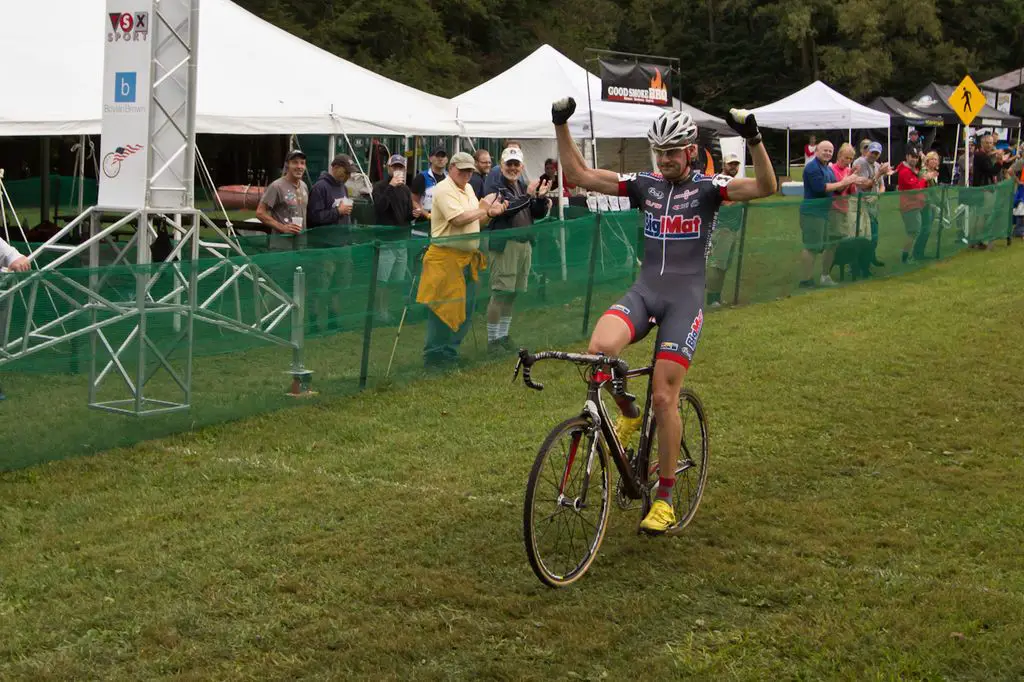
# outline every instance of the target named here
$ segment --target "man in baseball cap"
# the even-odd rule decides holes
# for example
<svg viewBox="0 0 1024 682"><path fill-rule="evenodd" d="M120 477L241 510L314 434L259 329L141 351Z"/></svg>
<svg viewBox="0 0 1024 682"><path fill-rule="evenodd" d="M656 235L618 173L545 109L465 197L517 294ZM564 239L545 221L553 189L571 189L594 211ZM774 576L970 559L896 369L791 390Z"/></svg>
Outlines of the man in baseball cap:
<svg viewBox="0 0 1024 682"><path fill-rule="evenodd" d="M481 224L500 215L505 209L504 202L496 201L493 194L481 199L477 198L469 180L475 169L474 158L467 153L459 152L452 156L448 169L449 175L438 183L434 189L431 216L431 243L423 257L422 271L416 301L427 306L426 338L424 348L424 365L430 369L450 367L457 362L459 346L468 330L479 273L487 264L479 249Z"/></svg>
<svg viewBox="0 0 1024 682"><path fill-rule="evenodd" d="M384 324L390 323L392 318L389 303L389 283L405 281L409 267L410 252L405 242L411 238L410 224L414 219L412 194L406 180L407 159L403 155L395 154L388 159L389 175L373 185L373 200L375 212L375 224L395 228L380 234L382 243L378 261L376 299L377 320Z"/></svg>
<svg viewBox="0 0 1024 682"><path fill-rule="evenodd" d="M738 238L741 227L742 209L734 205L736 202L725 200L718 215L718 224L711 236L711 251L707 260L706 278L707 304L712 307L719 307L721 303L721 294L727 273L738 247ZM734 152L724 154L723 163L723 174L734 178L738 176L742 160L740 156Z"/></svg>
<svg viewBox="0 0 1024 682"><path fill-rule="evenodd" d="M448 176L446 169L448 157L447 150L439 147L429 155L430 168L416 175L409 185L412 195L417 222L413 227L412 236L423 237L429 236L430 227L422 222L430 220L433 201L434 187Z"/></svg>
<svg viewBox="0 0 1024 682"><path fill-rule="evenodd" d="M295 237L302 233L305 225L309 193L303 179L306 169L306 154L298 149L287 152L283 175L268 186L261 197L256 212L257 219L272 230L268 248L275 251L299 249L305 246L305 242Z"/></svg>
<svg viewBox="0 0 1024 682"><path fill-rule="evenodd" d="M330 162L328 170L322 171L310 191L307 213L308 228L313 231L308 235L308 246L316 248L336 248L346 246L351 243L351 217L355 202L350 198L346 184L356 167L351 157L339 153ZM337 328L341 315L341 291L351 282L352 262L350 253L340 251L338 259L324 259L318 268L320 295L314 297L308 318L310 331L333 329Z"/></svg>
<svg viewBox="0 0 1024 682"><path fill-rule="evenodd" d="M883 147L878 141L867 141L861 147L861 157L855 160L853 164L853 173L863 178L871 179L873 183L870 188L858 188L857 192L867 192L871 194L861 199L864 208L854 228L854 233L866 237L870 237L874 254L877 249L879 226L877 194L885 191L884 180L892 171L889 163L880 164L880 157L883 151ZM881 267L885 264L877 259L877 255L872 256L872 266Z"/></svg>
<svg viewBox="0 0 1024 682"><path fill-rule="evenodd" d="M549 209L550 204L546 197L550 183L538 181L528 184L524 179L525 155L518 145L504 148L500 158L499 176L485 180L484 192L487 196L493 193L507 204L505 213L492 221L489 226L488 253L488 265L490 272L491 297L487 310L488 352L494 354L516 350L509 333L516 294L526 292L532 261L532 237L521 230L532 225L535 219L543 217Z"/></svg>

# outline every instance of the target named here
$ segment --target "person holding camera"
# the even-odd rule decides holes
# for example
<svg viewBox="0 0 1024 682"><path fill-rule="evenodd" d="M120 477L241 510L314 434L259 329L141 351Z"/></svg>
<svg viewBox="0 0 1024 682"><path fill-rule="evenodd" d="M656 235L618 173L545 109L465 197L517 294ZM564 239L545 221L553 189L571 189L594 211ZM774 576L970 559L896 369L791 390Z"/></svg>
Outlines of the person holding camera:
<svg viewBox="0 0 1024 682"><path fill-rule="evenodd" d="M311 231L307 238L309 247L330 248L344 247L350 243L351 217L353 206L346 184L355 169L355 164L349 156L338 153L331 162L328 170L323 171L309 192L307 209L306 224ZM337 260L323 260L320 266L319 295L315 297L309 318L310 330L329 328L337 329L341 313L341 291L351 284L353 262L350 254L346 251L339 253Z"/></svg>
<svg viewBox="0 0 1024 682"><path fill-rule="evenodd" d="M550 201L545 197L550 187L549 182L538 180L527 185L521 175L525 164L523 150L510 146L501 154L500 175L497 180L488 179L484 186L484 196L494 194L508 206L503 214L489 225L488 258L492 294L487 311L488 351L492 353L516 349L509 336L513 305L516 295L527 291L532 261L533 236L520 231L509 234L498 234L504 230L529 227L537 219L544 217L550 209Z"/></svg>
<svg viewBox="0 0 1024 682"><path fill-rule="evenodd" d="M414 211L412 193L406 181L407 162L404 156L396 154L389 158L389 177L378 181L373 188L373 197L375 213L375 224L382 226L391 226L395 228L380 235L380 239L384 242L381 247L378 265L376 303L378 318L385 323L390 322L387 283L405 280L408 269L408 250L404 244L392 244L392 242L403 242L411 238L411 223L414 218Z"/></svg>
<svg viewBox="0 0 1024 682"><path fill-rule="evenodd" d="M30 263L27 258L21 255L19 251L0 238L0 267L15 272L24 272L30 270Z"/></svg>

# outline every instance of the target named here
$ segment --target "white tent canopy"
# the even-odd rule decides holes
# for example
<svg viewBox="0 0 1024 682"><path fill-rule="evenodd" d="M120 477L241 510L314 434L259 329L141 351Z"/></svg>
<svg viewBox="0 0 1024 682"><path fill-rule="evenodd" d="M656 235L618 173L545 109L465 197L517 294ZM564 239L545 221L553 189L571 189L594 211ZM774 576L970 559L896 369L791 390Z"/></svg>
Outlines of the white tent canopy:
<svg viewBox="0 0 1024 682"><path fill-rule="evenodd" d="M551 102L571 95L577 102L576 112L570 121L570 129L576 137L591 137L589 97L593 101L593 127L597 138L644 138L651 123L664 109L653 106L601 101L601 80L549 45L543 45L519 63L484 83L454 98L459 121L467 136L482 137L554 138L554 131L550 116ZM691 113L697 123L724 125L724 121L693 107L681 103L682 108Z"/></svg>
<svg viewBox="0 0 1024 682"><path fill-rule="evenodd" d="M752 110L760 127L793 130L826 130L884 128L890 128L890 115L862 105L842 95L819 80L787 97Z"/></svg>
<svg viewBox="0 0 1024 682"><path fill-rule="evenodd" d="M401 84L332 55L268 23L227 0L201 0L197 108L197 130L201 133L252 134L458 134L454 106L447 100ZM0 136L27 135L99 134L100 130L104 46L109 25L105 0L36 0L32 2L0 2L0 46L6 66L0 71Z"/></svg>

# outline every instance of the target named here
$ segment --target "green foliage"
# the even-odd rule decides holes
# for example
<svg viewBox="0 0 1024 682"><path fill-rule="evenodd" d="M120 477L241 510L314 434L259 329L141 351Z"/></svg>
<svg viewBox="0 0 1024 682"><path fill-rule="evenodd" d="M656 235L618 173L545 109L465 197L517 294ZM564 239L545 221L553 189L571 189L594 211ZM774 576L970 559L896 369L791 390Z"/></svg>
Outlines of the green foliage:
<svg viewBox="0 0 1024 682"><path fill-rule="evenodd" d="M715 112L737 103L757 105L782 96L818 78L854 98L865 100L884 94L908 99L929 81L955 83L967 72L984 79L1024 64L1024 4L1017 0L995 0L983 3L954 0L710 0L680 4L671 0L566 0L555 3L532 0L410 0L397 6L362 0L339 4L329 0L239 0L243 6L289 31L347 59L418 88L445 96L453 96L504 70L545 42L582 63L587 46L678 57L683 62L683 99Z"/></svg>

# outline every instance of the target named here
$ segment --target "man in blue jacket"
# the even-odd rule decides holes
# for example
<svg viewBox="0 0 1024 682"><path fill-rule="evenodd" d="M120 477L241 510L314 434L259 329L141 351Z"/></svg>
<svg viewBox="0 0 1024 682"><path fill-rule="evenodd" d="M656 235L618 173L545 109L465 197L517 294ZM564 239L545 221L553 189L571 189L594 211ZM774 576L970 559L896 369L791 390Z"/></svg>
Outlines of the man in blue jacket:
<svg viewBox="0 0 1024 682"><path fill-rule="evenodd" d="M307 212L307 225L311 230L309 245L324 248L336 248L350 244L351 216L354 204L348 195L346 184L355 167L350 157L340 153L331 161L329 170L323 172L310 191ZM346 250L338 252L338 258L322 261L318 290L309 320L309 331L315 331L318 325L323 332L325 326L336 330L341 313L341 291L350 286L353 266L350 253Z"/></svg>
<svg viewBox="0 0 1024 682"><path fill-rule="evenodd" d="M803 172L804 199L800 208L799 218L803 244L801 258L804 278L798 283L801 288L813 287L815 283L813 275L816 254L822 254L820 284L827 287L836 285L829 274L840 235L829 232L829 215L832 205L830 197L858 181L860 177L851 172L844 180L837 182L835 174L830 166L834 148L830 141L824 139L815 146L814 156L806 165Z"/></svg>

